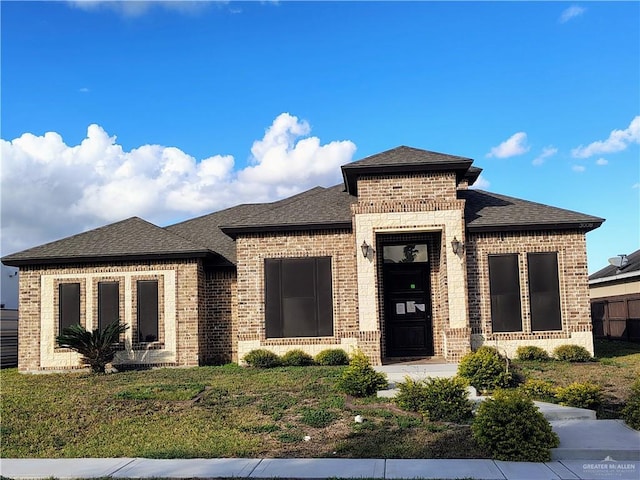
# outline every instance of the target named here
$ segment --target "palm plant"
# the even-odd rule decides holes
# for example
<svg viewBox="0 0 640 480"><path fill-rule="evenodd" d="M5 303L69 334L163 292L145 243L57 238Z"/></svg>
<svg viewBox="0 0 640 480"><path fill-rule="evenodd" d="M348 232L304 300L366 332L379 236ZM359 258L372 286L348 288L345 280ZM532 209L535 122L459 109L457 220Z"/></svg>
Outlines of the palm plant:
<svg viewBox="0 0 640 480"><path fill-rule="evenodd" d="M87 331L84 327L78 324L64 328L61 334L56 337L56 341L59 347L68 348L82 355L82 362L90 367L93 373L105 373L106 365L112 361L115 355L116 350L115 346L119 341L120 334L124 333L129 327L125 324L121 324L118 318L103 329L104 330L97 329L92 332Z"/></svg>

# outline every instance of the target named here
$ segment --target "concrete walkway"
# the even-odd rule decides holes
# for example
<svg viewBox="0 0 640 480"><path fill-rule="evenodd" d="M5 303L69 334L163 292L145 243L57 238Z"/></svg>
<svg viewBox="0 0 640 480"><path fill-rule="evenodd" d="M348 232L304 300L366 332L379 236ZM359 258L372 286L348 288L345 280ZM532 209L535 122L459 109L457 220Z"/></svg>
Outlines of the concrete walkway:
<svg viewBox="0 0 640 480"><path fill-rule="evenodd" d="M450 479L468 478L491 480L555 480L568 479L601 480L605 479L636 480L640 479L640 461L618 461L611 459L555 461L545 463L507 462L487 460L455 460L433 459L416 460L380 459L163 459L116 458L108 459L0 459L0 474L10 479L28 479L123 478L218 479L222 478L267 479L277 478L296 479L355 479L359 478L380 479Z"/></svg>

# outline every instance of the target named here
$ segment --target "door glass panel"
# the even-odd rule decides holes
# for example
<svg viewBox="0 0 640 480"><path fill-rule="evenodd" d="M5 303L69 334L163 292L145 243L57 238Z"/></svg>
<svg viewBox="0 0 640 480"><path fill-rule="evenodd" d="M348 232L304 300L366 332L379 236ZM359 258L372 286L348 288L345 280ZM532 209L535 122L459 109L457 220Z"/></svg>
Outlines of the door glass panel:
<svg viewBox="0 0 640 480"><path fill-rule="evenodd" d="M383 261L386 263L424 263L428 262L427 248L427 244L403 244L401 245L387 245L383 246Z"/></svg>

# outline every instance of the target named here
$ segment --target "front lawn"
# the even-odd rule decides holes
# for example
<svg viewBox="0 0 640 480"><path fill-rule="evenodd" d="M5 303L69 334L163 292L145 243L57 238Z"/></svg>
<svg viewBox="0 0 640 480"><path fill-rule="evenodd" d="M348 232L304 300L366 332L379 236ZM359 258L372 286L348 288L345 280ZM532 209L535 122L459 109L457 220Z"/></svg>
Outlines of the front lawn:
<svg viewBox="0 0 640 480"><path fill-rule="evenodd" d="M105 375L78 373L31 375L18 373L16 369L1 370L1 396L0 458L124 457L170 458L257 457L428 458L490 458L472 440L469 426L424 421L414 414L401 412L391 404L379 399L355 400L337 392L334 385L343 367L291 367L262 370L228 366L136 371ZM561 387L574 381L590 381L603 386L606 397L600 416L616 417L629 394L632 381L640 375L640 345L599 341L595 348L600 361L580 364L561 362L513 362L514 368L523 376L548 380ZM354 417L359 414L365 418L364 423L354 423Z"/></svg>
<svg viewBox="0 0 640 480"><path fill-rule="evenodd" d="M335 391L334 384L343 367L294 367L258 370L228 365L221 367L208 367L127 372L109 375L69 374L23 375L14 369L2 371L2 438L0 453L3 458L36 457L145 457L149 458L276 457L468 458L487 458L472 441L468 425L461 426L422 422L420 418L386 408L391 405L382 401L348 399ZM359 414L365 418L364 423L354 423L354 417Z"/></svg>

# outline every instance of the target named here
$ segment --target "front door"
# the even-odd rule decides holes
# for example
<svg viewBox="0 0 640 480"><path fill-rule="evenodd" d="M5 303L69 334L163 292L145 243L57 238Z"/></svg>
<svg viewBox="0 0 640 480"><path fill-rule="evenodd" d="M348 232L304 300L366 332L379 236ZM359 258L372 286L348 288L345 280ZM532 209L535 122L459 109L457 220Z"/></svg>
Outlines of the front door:
<svg viewBox="0 0 640 480"><path fill-rule="evenodd" d="M386 261L383 265L384 298L385 312L386 355L390 357L399 356L433 356L433 340L430 298L429 265L426 261L421 262L419 257L414 254L397 262ZM413 248L415 252L417 247L421 246L407 245L402 249Z"/></svg>

